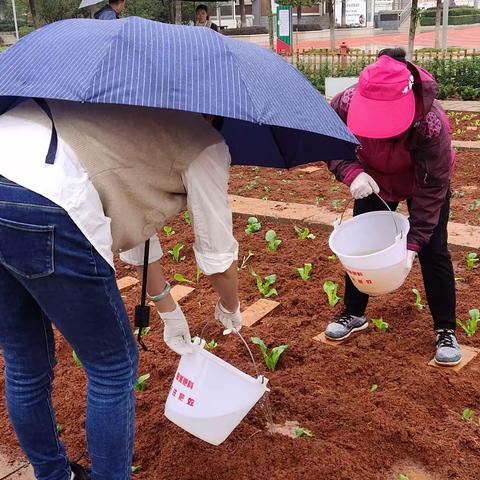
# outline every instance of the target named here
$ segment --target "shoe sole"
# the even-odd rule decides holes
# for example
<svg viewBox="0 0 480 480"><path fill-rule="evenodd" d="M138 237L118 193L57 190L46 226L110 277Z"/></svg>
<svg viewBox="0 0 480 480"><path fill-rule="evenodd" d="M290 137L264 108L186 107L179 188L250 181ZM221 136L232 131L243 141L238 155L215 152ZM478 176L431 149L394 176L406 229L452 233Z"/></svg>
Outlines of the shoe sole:
<svg viewBox="0 0 480 480"><path fill-rule="evenodd" d="M332 337L328 336L325 332L325 336L328 340L335 341L340 341L344 340L348 338L354 333L364 330L368 327L368 322L366 322L362 325L354 328L344 336L342 337Z"/></svg>
<svg viewBox="0 0 480 480"><path fill-rule="evenodd" d="M464 358L460 358L458 361L454 362L441 362L434 358L434 361L437 365L442 366L448 367L451 366L456 366L460 364L463 359Z"/></svg>

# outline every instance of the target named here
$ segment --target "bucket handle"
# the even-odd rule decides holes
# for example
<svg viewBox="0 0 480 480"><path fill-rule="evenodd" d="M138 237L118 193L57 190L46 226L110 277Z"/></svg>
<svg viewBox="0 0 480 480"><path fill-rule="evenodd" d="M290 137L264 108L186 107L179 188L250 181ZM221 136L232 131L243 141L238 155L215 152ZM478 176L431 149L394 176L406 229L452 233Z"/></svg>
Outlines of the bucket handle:
<svg viewBox="0 0 480 480"><path fill-rule="evenodd" d="M265 381L265 377L259 373L258 368L256 363L252 352L246 341L239 331L233 329L233 332L237 334L240 338L245 346L249 354L253 364L256 374L257 379L261 378L262 385ZM205 330L210 324L215 323L217 323L212 320L209 320L203 327L200 335L200 339L204 341L204 334Z"/></svg>
<svg viewBox="0 0 480 480"><path fill-rule="evenodd" d="M393 212L387 202L378 194L374 192L373 194L377 196L380 201L385 205L387 209L392 215L392 219L394 223L396 231L396 237L401 238L402 238L403 232L399 231L399 228ZM350 203L354 200L353 197L348 200L342 213L341 214L340 219L337 219L334 223L334 228L336 228L341 225L345 213Z"/></svg>

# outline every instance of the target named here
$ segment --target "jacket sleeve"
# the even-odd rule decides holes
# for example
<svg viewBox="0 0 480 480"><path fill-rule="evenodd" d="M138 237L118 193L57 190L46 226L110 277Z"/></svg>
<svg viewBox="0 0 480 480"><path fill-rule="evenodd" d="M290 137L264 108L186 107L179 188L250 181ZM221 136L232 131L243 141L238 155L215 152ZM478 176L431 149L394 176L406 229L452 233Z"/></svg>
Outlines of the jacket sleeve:
<svg viewBox="0 0 480 480"><path fill-rule="evenodd" d="M410 231L408 237L408 249L419 252L424 245L428 243L439 221L440 213L450 187L450 181L454 155L451 145L450 129L447 118L434 107L418 125L412 153L415 172L415 182L410 209Z"/></svg>
<svg viewBox="0 0 480 480"><path fill-rule="evenodd" d="M336 179L349 187L353 181L358 175L364 171L358 159L354 162L342 160L327 161L327 165L331 173L335 175ZM355 88L352 87L336 95L331 102L331 106L346 125L347 121L348 110Z"/></svg>

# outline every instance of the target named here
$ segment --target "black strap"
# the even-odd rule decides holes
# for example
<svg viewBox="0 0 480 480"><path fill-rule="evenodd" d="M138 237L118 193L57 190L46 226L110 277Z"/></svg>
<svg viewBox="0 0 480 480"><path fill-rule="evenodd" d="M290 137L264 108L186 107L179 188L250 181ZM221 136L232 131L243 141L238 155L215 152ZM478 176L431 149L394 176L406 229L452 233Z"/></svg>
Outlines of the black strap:
<svg viewBox="0 0 480 480"><path fill-rule="evenodd" d="M50 142L48 150L46 157L45 163L53 165L54 164L57 151L58 143L58 137L57 132L53 118L53 116L49 106L45 100L40 98L35 98L34 100L37 104L44 112L48 116L52 123L52 130Z"/></svg>

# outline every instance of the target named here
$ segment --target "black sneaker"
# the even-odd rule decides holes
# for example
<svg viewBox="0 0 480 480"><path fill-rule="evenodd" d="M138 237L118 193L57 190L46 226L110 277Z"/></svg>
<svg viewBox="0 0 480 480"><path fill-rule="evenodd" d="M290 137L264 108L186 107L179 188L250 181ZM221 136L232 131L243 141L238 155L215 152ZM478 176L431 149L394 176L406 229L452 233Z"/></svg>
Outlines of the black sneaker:
<svg viewBox="0 0 480 480"><path fill-rule="evenodd" d="M91 476L87 469L76 463L70 463L70 465L72 473L72 479L70 480L90 480Z"/></svg>

